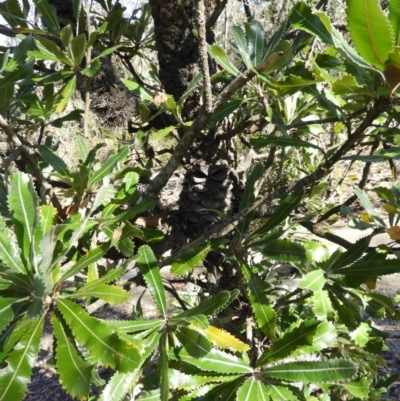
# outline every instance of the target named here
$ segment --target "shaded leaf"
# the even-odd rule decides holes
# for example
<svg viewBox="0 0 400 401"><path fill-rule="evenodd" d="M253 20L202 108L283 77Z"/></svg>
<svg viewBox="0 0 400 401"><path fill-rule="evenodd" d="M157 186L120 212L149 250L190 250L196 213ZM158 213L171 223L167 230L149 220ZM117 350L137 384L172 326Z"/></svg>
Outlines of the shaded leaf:
<svg viewBox="0 0 400 401"><path fill-rule="evenodd" d="M184 326L179 328L175 333L175 334L189 355L195 358L199 358L203 357L209 353L212 347L210 341L202 334L197 331L190 328Z"/></svg>

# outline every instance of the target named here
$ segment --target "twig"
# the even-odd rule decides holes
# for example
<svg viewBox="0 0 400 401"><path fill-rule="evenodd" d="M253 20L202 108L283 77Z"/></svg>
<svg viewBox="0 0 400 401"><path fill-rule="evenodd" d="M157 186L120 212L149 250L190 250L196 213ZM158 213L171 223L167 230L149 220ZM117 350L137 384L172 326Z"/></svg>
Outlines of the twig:
<svg viewBox="0 0 400 401"><path fill-rule="evenodd" d="M212 110L212 95L211 84L210 80L208 58L207 49L205 19L205 13L204 0L195 0L196 11L197 11L196 19L198 34L198 47L199 63L200 69L202 73L203 85L204 91L203 92L204 110L206 114L211 114Z"/></svg>
<svg viewBox="0 0 400 401"><path fill-rule="evenodd" d="M213 27L217 21L220 15L225 8L228 0L221 0L216 2L217 3L215 8L209 19L207 20L206 24L206 28L209 29Z"/></svg>
<svg viewBox="0 0 400 401"><path fill-rule="evenodd" d="M85 138L89 138L88 131L89 112L90 106L90 77L86 77L85 96L84 124L83 129ZM86 0L86 6L85 8L86 16L87 34L90 38L91 30L90 12L91 10L91 0ZM91 61L91 57L92 47L88 46L86 53L86 66L90 66L89 65Z"/></svg>

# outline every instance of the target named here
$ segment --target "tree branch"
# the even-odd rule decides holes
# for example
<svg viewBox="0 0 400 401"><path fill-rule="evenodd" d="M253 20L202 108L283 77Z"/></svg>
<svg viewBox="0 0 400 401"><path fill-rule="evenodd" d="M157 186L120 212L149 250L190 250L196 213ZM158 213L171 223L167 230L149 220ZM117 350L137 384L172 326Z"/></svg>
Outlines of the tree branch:
<svg viewBox="0 0 400 401"><path fill-rule="evenodd" d="M206 23L206 29L209 29L213 27L217 21L220 15L225 8L228 0L220 0L219 2L218 0L215 8L212 14Z"/></svg>
<svg viewBox="0 0 400 401"><path fill-rule="evenodd" d="M204 0L195 0L196 10L197 11L196 20L198 35L198 47L199 63L200 69L202 73L203 85L204 93L203 94L204 110L206 114L211 114L212 110L212 95L211 84L210 80L208 59L207 48L206 36L205 17L205 11Z"/></svg>

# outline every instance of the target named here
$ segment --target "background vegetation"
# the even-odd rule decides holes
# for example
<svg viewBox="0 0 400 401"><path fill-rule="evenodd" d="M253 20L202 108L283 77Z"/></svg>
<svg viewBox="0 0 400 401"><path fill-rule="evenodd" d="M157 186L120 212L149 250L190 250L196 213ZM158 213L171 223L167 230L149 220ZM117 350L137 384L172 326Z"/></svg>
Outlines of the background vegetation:
<svg viewBox="0 0 400 401"><path fill-rule="evenodd" d="M54 368L64 389L76 399L123 400L380 400L397 377L377 375L386 334L373 327L372 317L399 318L393 300L372 291L379 276L400 272L398 241L400 237L400 193L395 160L399 157L400 7L397 1L352 0L345 6L336 2L241 2L201 0L140 2L128 15L116 0L73 1L41 0L7 0L0 3L0 13L6 22L0 31L12 39L11 46L0 47L0 130L6 145L1 162L0 207L0 401L24 399L44 329L54 335ZM140 299L132 316L113 316L113 306L129 301L131 282L146 284L158 311L158 318L144 319ZM346 214L354 228L374 230L354 244L323 229L325 223ZM392 183L368 188L371 165L381 162L392 172ZM346 173L354 163L359 163L353 192L341 203L336 196ZM295 236L302 229L342 246L331 255L322 243ZM195 296L177 291L181 282L198 284L202 290ZM371 248L371 238L386 231L394 242ZM100 301L107 318L93 312ZM166 290L175 296L175 308L167 301ZM288 282L282 275L283 270L294 276Z"/></svg>

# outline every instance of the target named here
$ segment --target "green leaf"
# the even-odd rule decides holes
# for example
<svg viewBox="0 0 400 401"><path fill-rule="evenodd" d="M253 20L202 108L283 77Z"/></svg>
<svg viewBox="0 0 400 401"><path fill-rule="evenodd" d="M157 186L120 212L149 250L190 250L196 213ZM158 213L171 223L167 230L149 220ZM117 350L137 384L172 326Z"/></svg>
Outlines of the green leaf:
<svg viewBox="0 0 400 401"><path fill-rule="evenodd" d="M292 58L292 48L290 43L286 41L283 41L277 45L271 53L267 54L262 62L254 67L257 71L264 75L270 74L271 72L282 69L289 63Z"/></svg>
<svg viewBox="0 0 400 401"><path fill-rule="evenodd" d="M211 350L206 356L199 359L193 358L189 354L183 349L176 353L173 350L168 353L170 359L186 362L195 366L204 371L210 371L218 373L231 374L251 374L253 370L245 361L233 355L214 349Z"/></svg>
<svg viewBox="0 0 400 401"><path fill-rule="evenodd" d="M304 190L300 190L291 194L282 201L276 210L266 223L258 229L251 235L250 240L256 239L267 233L284 221L303 199L305 194Z"/></svg>
<svg viewBox="0 0 400 401"><path fill-rule="evenodd" d="M168 335L166 331L163 331L160 339L159 346L159 360L160 382L160 401L168 401L169 397L169 391L168 368Z"/></svg>
<svg viewBox="0 0 400 401"><path fill-rule="evenodd" d="M35 4L36 6L39 10L46 23L46 24L52 31L56 33L60 31L60 29L57 18L55 14L55 9L51 7L50 6L48 0L35 0Z"/></svg>
<svg viewBox="0 0 400 401"><path fill-rule="evenodd" d="M382 71L386 68L385 64L388 59L389 54L393 49L394 46L392 32L390 28L388 20L380 7L378 1L374 0L348 0L346 13L347 15L348 29L354 44L356 48L366 61L375 66Z"/></svg>
<svg viewBox="0 0 400 401"><path fill-rule="evenodd" d="M56 172L64 176L68 176L69 172L69 170L67 164L49 148L43 145L39 145L38 150L41 155L45 161L51 165Z"/></svg>
<svg viewBox="0 0 400 401"><path fill-rule="evenodd" d="M243 99L231 99L231 100L227 102L218 108L211 117L208 122L208 126L212 127L213 126L218 122L226 117L232 113L237 109L243 104L245 100Z"/></svg>
<svg viewBox="0 0 400 401"><path fill-rule="evenodd" d="M258 401L258 399L259 389L257 384L258 380L257 381L255 377L248 377L238 391L236 400L239 401Z"/></svg>
<svg viewBox="0 0 400 401"><path fill-rule="evenodd" d="M20 172L11 175L11 184L8 198L10 210L13 212L14 227L18 242L22 252L22 259L27 269L30 270L35 267L40 257L39 244L43 234L41 230L42 228L39 223L38 204L38 197L33 185L31 178L26 174Z"/></svg>
<svg viewBox="0 0 400 401"><path fill-rule="evenodd" d="M81 64L85 54L86 42L86 33L85 35L84 33L77 36L72 39L71 47L74 64L75 68L79 68Z"/></svg>
<svg viewBox="0 0 400 401"><path fill-rule="evenodd" d="M263 53L264 47L264 37L265 33L262 24L258 21L254 20L250 23L245 24L246 33L251 61L253 66L258 65L262 60L264 52Z"/></svg>
<svg viewBox="0 0 400 401"><path fill-rule="evenodd" d="M288 388L281 385L277 385L272 383L269 383L267 389L268 392L273 400L294 401L298 401L298 397L293 394Z"/></svg>
<svg viewBox="0 0 400 401"><path fill-rule="evenodd" d="M322 289L326 281L325 273L323 270L319 269L309 273L305 276L303 278L300 282L298 286L299 286L299 288L307 289L313 292L316 292Z"/></svg>
<svg viewBox="0 0 400 401"><path fill-rule="evenodd" d="M400 264L398 259L392 259L388 260L384 260L366 261L358 262L348 267L342 268L334 271L335 274L363 276L378 277L384 275L400 272Z"/></svg>
<svg viewBox="0 0 400 401"><path fill-rule="evenodd" d="M278 241L268 243L262 246L253 247L260 251L263 255L267 257L275 260L288 262L305 261L306 259L306 252L304 248L301 244L286 239L284 240L276 240Z"/></svg>
<svg viewBox="0 0 400 401"><path fill-rule="evenodd" d="M18 301L20 299L18 298L4 298L0 297L0 334L14 317L14 306L15 308L14 302Z"/></svg>
<svg viewBox="0 0 400 401"><path fill-rule="evenodd" d="M63 274L60 281L64 281L68 278L73 276L85 268L92 263L94 263L104 256L110 247L111 243L107 242L108 243L102 244L102 245L90 250L87 254L81 257L77 263L76 263Z"/></svg>
<svg viewBox="0 0 400 401"><path fill-rule="evenodd" d="M65 390L74 397L81 399L88 398L90 391L90 383L92 374L93 366L84 360L79 354L61 322L53 315L52 320L52 324L55 336L57 341L55 349L55 355L57 371L60 382Z"/></svg>
<svg viewBox="0 0 400 401"><path fill-rule="evenodd" d="M314 148L319 150L324 153L322 149L316 145L309 142L298 139L287 137L278 137L270 135L269 136L261 135L257 136L257 135L250 138L251 145L258 149L272 144L276 146L284 146L282 147L290 146L297 147Z"/></svg>
<svg viewBox="0 0 400 401"><path fill-rule="evenodd" d="M248 68L254 67L251 61L250 56L249 50L247 45L245 36L241 28L237 26L230 26L229 30L234 39L234 49L243 61L247 67Z"/></svg>
<svg viewBox="0 0 400 401"><path fill-rule="evenodd" d="M148 287L157 306L163 316L167 316L167 308L165 291L163 286L161 277L157 262L151 249L148 245L144 245L139 248L138 253L138 262L140 266L141 271Z"/></svg>
<svg viewBox="0 0 400 401"><path fill-rule="evenodd" d="M125 396L138 380L142 372L141 369L135 369L134 371L125 373L116 372L112 377L107 383L102 392L98 400L101 401L119 401L123 400Z"/></svg>
<svg viewBox="0 0 400 401"><path fill-rule="evenodd" d="M46 233L53 227L57 213L57 209L51 205L42 205L40 208L42 229L43 233Z"/></svg>
<svg viewBox="0 0 400 401"><path fill-rule="evenodd" d="M333 348L339 345L337 339L338 334L336 329L334 325L331 321L326 321L319 324L313 339L313 345L319 349Z"/></svg>
<svg viewBox="0 0 400 401"><path fill-rule="evenodd" d="M178 329L175 334L189 355L195 358L201 358L208 354L212 348L212 344L206 339L204 335L193 329L183 326Z"/></svg>
<svg viewBox="0 0 400 401"><path fill-rule="evenodd" d="M74 65L73 61L71 61L61 49L52 41L46 38L38 36L36 40L36 45L45 58L43 58L51 61L62 62L68 66L73 67ZM39 55L35 53L35 57Z"/></svg>
<svg viewBox="0 0 400 401"><path fill-rule="evenodd" d="M327 361L302 361L286 363L264 369L261 375L267 379L272 378L295 382L298 381L306 383L327 383L340 381L350 379L356 375L357 371L356 365L350 361L343 359L335 359Z"/></svg>
<svg viewBox="0 0 400 401"><path fill-rule="evenodd" d="M77 80L77 76L73 76L65 85L63 89L59 92L58 96L58 100L56 106L56 111L58 112L62 112L65 108L70 100L72 96L75 92Z"/></svg>
<svg viewBox="0 0 400 401"><path fill-rule="evenodd" d="M328 259L329 257L329 252L326 246L321 243L312 241L306 241L302 243L304 244L303 245L306 250L306 256L308 261L313 262L322 262Z"/></svg>
<svg viewBox="0 0 400 401"><path fill-rule="evenodd" d="M44 314L38 318L27 321L26 331L19 339L17 345L9 353L5 361L6 365L0 371L0 401L19 401L23 399L26 392L27 386L31 379L32 369L37 356L44 323Z"/></svg>
<svg viewBox="0 0 400 401"><path fill-rule="evenodd" d="M83 136L81 135L76 135L75 140L76 144L80 159L84 161L86 161L89 154L89 149L87 143L87 142Z"/></svg>
<svg viewBox="0 0 400 401"><path fill-rule="evenodd" d="M113 332L110 326L103 322L89 315L86 311L70 301L63 299L57 299L56 304L58 309L81 345L88 349L92 356L98 361L105 366L110 366L118 371L128 373L138 368L141 363L141 358L139 348L141 348L141 344L139 340L133 343Z"/></svg>
<svg viewBox="0 0 400 401"><path fill-rule="evenodd" d="M239 210L242 210L255 200L254 188L257 181L262 175L264 171L264 167L261 164L257 163L253 168L246 181L245 189L241 201L240 205ZM238 222L237 228L241 234L244 234L247 230L252 220L254 213L249 213Z"/></svg>
<svg viewBox="0 0 400 401"><path fill-rule="evenodd" d="M349 393L356 397L360 399L368 399L368 395L370 391L370 384L367 377L362 377L361 379L348 383L343 383L342 385L345 389L349 391Z"/></svg>
<svg viewBox="0 0 400 401"><path fill-rule="evenodd" d="M116 329L122 330L128 333L133 333L148 330L159 330L164 324L164 319L152 319L150 320L135 320L131 321L115 320L107 320L107 324Z"/></svg>
<svg viewBox="0 0 400 401"><path fill-rule="evenodd" d="M251 307L255 317L258 326L267 337L271 339L275 339L275 333L276 325L275 327L276 314L269 301L264 291L265 289L264 282L257 278L245 264L242 264L242 274L246 281L247 286L245 287L247 291L247 295L250 301Z"/></svg>
<svg viewBox="0 0 400 401"><path fill-rule="evenodd" d="M172 267L171 272L176 275L183 276L187 274L192 271L194 267L199 266L204 260L209 252L217 248L221 245L221 241L212 240L202 245L196 247L185 254L179 257L179 259L172 263Z"/></svg>
<svg viewBox="0 0 400 401"><path fill-rule="evenodd" d="M364 190L361 189L357 187L354 187L354 191L358 197L361 203L365 209L368 214L383 227L387 226L386 225L382 218L381 218L375 210L368 198Z"/></svg>
<svg viewBox="0 0 400 401"><path fill-rule="evenodd" d="M372 331L372 327L369 324L365 323L361 323L357 329L350 333L350 337L357 345L361 347L365 347L367 343L371 340L371 337L369 333Z"/></svg>
<svg viewBox="0 0 400 401"><path fill-rule="evenodd" d="M347 266L356 261L362 256L367 249L371 240L374 235L374 232L370 235L362 238L357 241L353 244L343 253L341 253L334 263L330 268L333 272Z"/></svg>
<svg viewBox="0 0 400 401"><path fill-rule="evenodd" d="M334 311L328 296L328 291L320 289L315 291L311 299L313 309L315 313L316 317L322 320L330 319L333 315Z"/></svg>
<svg viewBox="0 0 400 401"><path fill-rule="evenodd" d="M397 46L400 44L400 6L399 2L394 1L390 1L389 4L389 21L391 25L394 35L394 45Z"/></svg>
<svg viewBox="0 0 400 401"><path fill-rule="evenodd" d="M309 320L301 323L299 327L289 332L284 334L282 338L273 343L270 347L263 352L256 364L258 367L290 356L295 350L301 347L312 344L313 338L314 335L320 322L313 320Z"/></svg>
<svg viewBox="0 0 400 401"><path fill-rule="evenodd" d="M232 64L231 63L226 53L220 46L216 45L207 45L207 49L209 54L214 58L219 65L223 67L225 71L229 72L231 75L235 76L239 75L239 70Z"/></svg>
<svg viewBox="0 0 400 401"><path fill-rule="evenodd" d="M83 287L70 296L70 298L80 298L93 297L101 299L108 303L113 305L118 304L125 302L131 298L131 295L121 287L103 284L96 281L93 281Z"/></svg>
<svg viewBox="0 0 400 401"><path fill-rule="evenodd" d="M170 126L159 130L154 133L151 134L151 138L154 140L158 140L163 138L169 134L176 129L176 126Z"/></svg>
<svg viewBox="0 0 400 401"><path fill-rule="evenodd" d="M170 319L171 323L182 318L194 317L198 315L202 315L211 316L216 314L222 310L239 295L237 291L227 292L229 291L220 291L219 293L212 296L204 299L196 306L175 316Z"/></svg>
<svg viewBox="0 0 400 401"><path fill-rule="evenodd" d="M21 250L19 249L11 230L5 225L3 218L0 218L0 260L9 268L18 273L25 274L26 272L24 265L21 259L20 254Z"/></svg>
<svg viewBox="0 0 400 401"><path fill-rule="evenodd" d="M107 159L105 163L96 171L90 176L88 183L88 187L90 188L106 176L110 174L112 170L116 165L117 163L122 161L128 156L129 150L128 146L123 146L120 151L116 154Z"/></svg>

